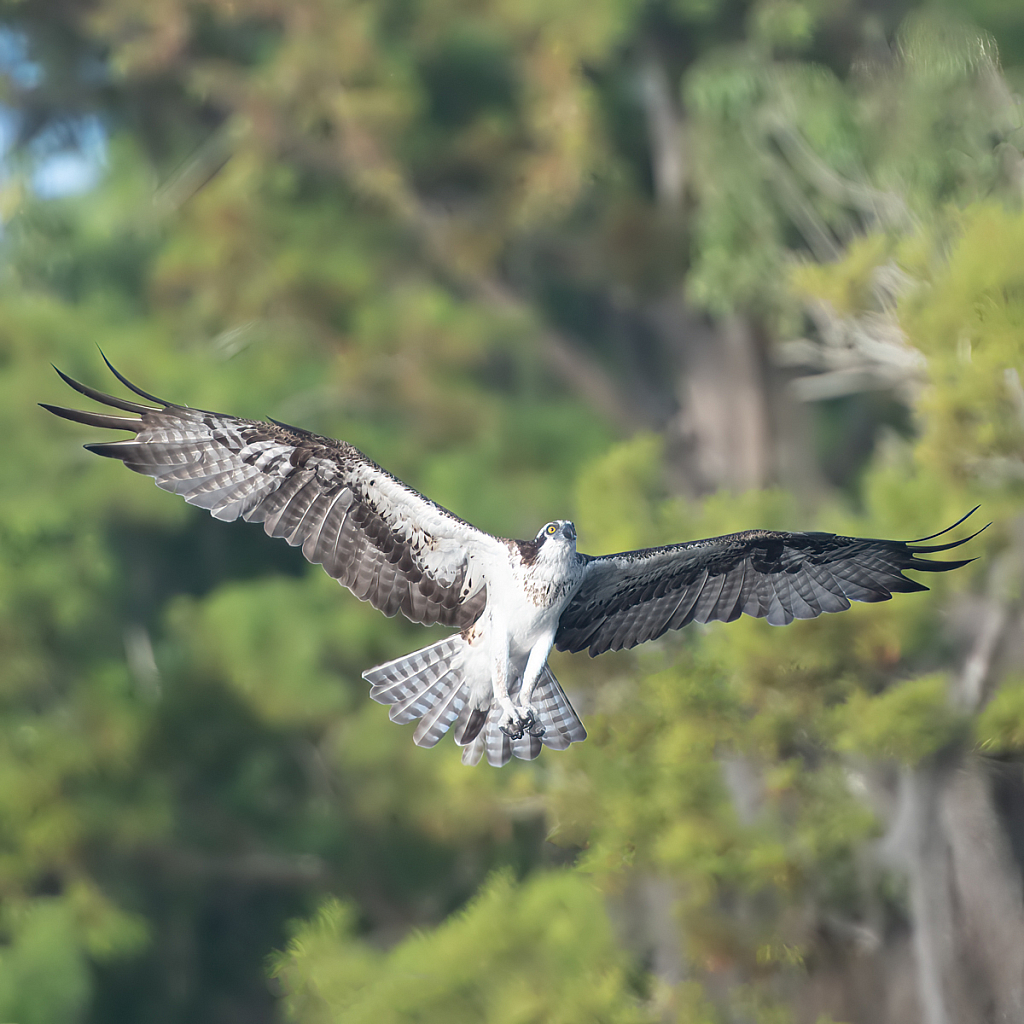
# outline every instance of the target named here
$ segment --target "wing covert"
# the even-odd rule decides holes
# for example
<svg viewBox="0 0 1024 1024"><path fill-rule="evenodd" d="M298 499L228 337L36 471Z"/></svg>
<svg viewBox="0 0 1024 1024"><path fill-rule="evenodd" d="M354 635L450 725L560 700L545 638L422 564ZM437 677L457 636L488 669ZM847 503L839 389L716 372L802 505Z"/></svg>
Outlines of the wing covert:
<svg viewBox="0 0 1024 1024"><path fill-rule="evenodd" d="M57 371L65 382L80 394L133 416L42 406L57 415L93 426L133 431L135 438L84 446L97 454L122 460L129 469L153 477L158 485L223 520L262 522L268 535L285 539L354 593L391 617L399 610L414 622L464 628L476 620L486 603L485 562L501 550L498 542L401 482L349 444L281 423L251 420L176 405L140 391L108 364L120 381L157 407L103 394Z"/></svg>
<svg viewBox="0 0 1024 1024"><path fill-rule="evenodd" d="M582 584L561 615L555 643L559 650L576 652L588 647L591 657L609 650L629 648L692 622L731 621L743 614L766 618L773 626L850 608L850 601L873 602L889 600L893 593L923 591L929 588L902 575L905 569L935 572L957 568L972 560L931 561L919 556L955 548L974 537L935 545L921 544L949 531L908 542L838 536L825 533L789 533L757 530L679 544L588 559Z"/></svg>

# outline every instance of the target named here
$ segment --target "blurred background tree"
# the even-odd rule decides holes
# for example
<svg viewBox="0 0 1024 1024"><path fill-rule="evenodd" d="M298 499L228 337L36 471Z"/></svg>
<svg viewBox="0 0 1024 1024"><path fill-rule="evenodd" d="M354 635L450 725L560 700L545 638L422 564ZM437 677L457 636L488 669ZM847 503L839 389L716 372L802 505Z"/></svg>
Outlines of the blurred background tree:
<svg viewBox="0 0 1024 1024"><path fill-rule="evenodd" d="M7 6L0 35L6 151L0 284L0 411L9 454L0 486L0 782L0 1020L29 1024L273 1021L828 1021L941 1024L1024 1019L1024 667L1020 498L1024 481L1024 224L1020 83L1024 12L1002 0L940 4L759 0L368 2L37 0ZM407 481L490 532L526 537L556 515L576 518L582 550L605 551L759 526L907 537L932 533L980 501L994 526L971 546L979 561L923 594L775 630L758 620L694 628L637 652L556 661L592 734L585 745L500 771L464 769L451 742L424 752L365 695L361 669L427 642L421 629L380 617L259 530L219 523L81 451L85 433L43 416L31 403L68 398L47 363L104 387L96 345L141 386L193 405L285 420L350 440Z"/></svg>

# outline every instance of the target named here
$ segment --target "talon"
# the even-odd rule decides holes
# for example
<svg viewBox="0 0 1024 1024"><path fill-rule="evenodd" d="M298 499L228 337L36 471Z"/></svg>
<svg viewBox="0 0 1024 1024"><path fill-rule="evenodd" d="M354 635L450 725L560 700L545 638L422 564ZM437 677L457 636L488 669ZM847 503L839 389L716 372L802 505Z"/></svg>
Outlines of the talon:
<svg viewBox="0 0 1024 1024"><path fill-rule="evenodd" d="M512 740L517 740L523 737L523 721L514 710L509 710L503 717L499 725L499 729Z"/></svg>
<svg viewBox="0 0 1024 1024"><path fill-rule="evenodd" d="M520 721L525 734L537 737L541 737L545 734L545 729L539 725L532 709L529 709L526 713L525 717Z"/></svg>

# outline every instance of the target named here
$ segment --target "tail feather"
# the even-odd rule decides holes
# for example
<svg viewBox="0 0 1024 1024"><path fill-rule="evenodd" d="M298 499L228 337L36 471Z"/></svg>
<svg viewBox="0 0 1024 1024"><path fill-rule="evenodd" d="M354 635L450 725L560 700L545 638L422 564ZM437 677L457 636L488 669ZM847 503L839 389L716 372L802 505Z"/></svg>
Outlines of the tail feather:
<svg viewBox="0 0 1024 1024"><path fill-rule="evenodd" d="M463 749L462 764L474 766L479 763L485 753L490 766L501 767L510 760L513 750L513 740L498 727L502 716L502 711L496 704L492 704L486 715L486 719L483 727L474 740Z"/></svg>
<svg viewBox="0 0 1024 1024"><path fill-rule="evenodd" d="M487 711L473 707L467 704L460 713L454 738L456 743L460 746L465 746L473 742L477 737L486 723Z"/></svg>
<svg viewBox="0 0 1024 1024"><path fill-rule="evenodd" d="M549 667L545 665L534 691L532 702L537 711L538 724L545 730L541 738L544 745L555 750L564 750L573 742L583 741L587 735L585 728Z"/></svg>
<svg viewBox="0 0 1024 1024"><path fill-rule="evenodd" d="M415 679L425 668L449 661L461 645L461 638L456 635L414 652L364 671L363 676L371 685L370 696L380 703L395 703L416 690Z"/></svg>
<svg viewBox="0 0 1024 1024"><path fill-rule="evenodd" d="M516 757L523 760L533 760L538 756L542 748L542 738L534 733L525 733L521 738L512 741L511 748L512 754Z"/></svg>
<svg viewBox="0 0 1024 1024"><path fill-rule="evenodd" d="M486 756L489 764L493 767L500 767L507 763L511 756L512 750L512 739L499 728L500 713L499 709L494 709L489 716L487 724L483 733Z"/></svg>
<svg viewBox="0 0 1024 1024"><path fill-rule="evenodd" d="M447 666L430 665L414 677L416 689L402 700L394 703L389 712L390 719L398 724L406 724L423 716L436 706L447 693L449 684L456 682ZM378 697L378 701L385 702Z"/></svg>
<svg viewBox="0 0 1024 1024"><path fill-rule="evenodd" d="M401 724L410 722L445 704L463 689L462 654L465 643L457 634L430 646L366 671L363 675L371 685L370 696L379 703L392 705L389 718ZM460 707L443 727L437 738L453 723Z"/></svg>
<svg viewBox="0 0 1024 1024"><path fill-rule="evenodd" d="M460 678L446 693L431 710L424 714L413 735L414 742L421 747L432 747L439 741L457 719L461 711L469 703L469 688Z"/></svg>
<svg viewBox="0 0 1024 1024"><path fill-rule="evenodd" d="M462 755L462 764L469 766L476 766L480 761L484 750L486 737L482 728L475 738L464 747ZM484 723L486 726L486 717Z"/></svg>

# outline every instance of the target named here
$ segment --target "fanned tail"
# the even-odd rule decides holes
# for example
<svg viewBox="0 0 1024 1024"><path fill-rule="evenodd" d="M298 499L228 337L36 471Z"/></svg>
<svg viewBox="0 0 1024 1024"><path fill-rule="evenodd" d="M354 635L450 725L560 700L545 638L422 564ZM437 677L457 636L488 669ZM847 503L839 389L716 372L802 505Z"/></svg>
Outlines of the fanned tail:
<svg viewBox="0 0 1024 1024"><path fill-rule="evenodd" d="M366 671L362 675L371 685L370 696L379 703L392 705L389 715L392 721L402 724L421 718L412 738L418 746L433 747L449 729L469 703L469 688L465 679L463 657L466 644L460 635L455 635L430 646Z"/></svg>
<svg viewBox="0 0 1024 1024"><path fill-rule="evenodd" d="M499 728L502 715L500 707L494 703L487 712L464 712L455 740L465 747L462 758L464 764L477 765L485 753L489 764L496 767L502 766L513 756L530 761L539 754L542 745L554 750L565 750L571 743L584 740L587 734L585 728L549 667L545 666L535 688L532 702L536 712L536 728L543 731L538 735L529 733L514 741Z"/></svg>
<svg viewBox="0 0 1024 1024"><path fill-rule="evenodd" d="M400 725L420 719L413 736L416 745L433 747L454 724L456 743L463 747L463 764L477 765L485 754L490 765L500 768L513 757L528 760L536 759L543 745L558 751L586 738L586 730L549 668L545 666L535 688L532 702L536 712L536 731L514 740L500 729L502 710L492 699L486 708L477 707L471 692L472 672L467 673L469 646L460 634L366 671L362 674L371 685L370 696L380 704L391 704L390 719ZM511 694L514 700L517 688Z"/></svg>

